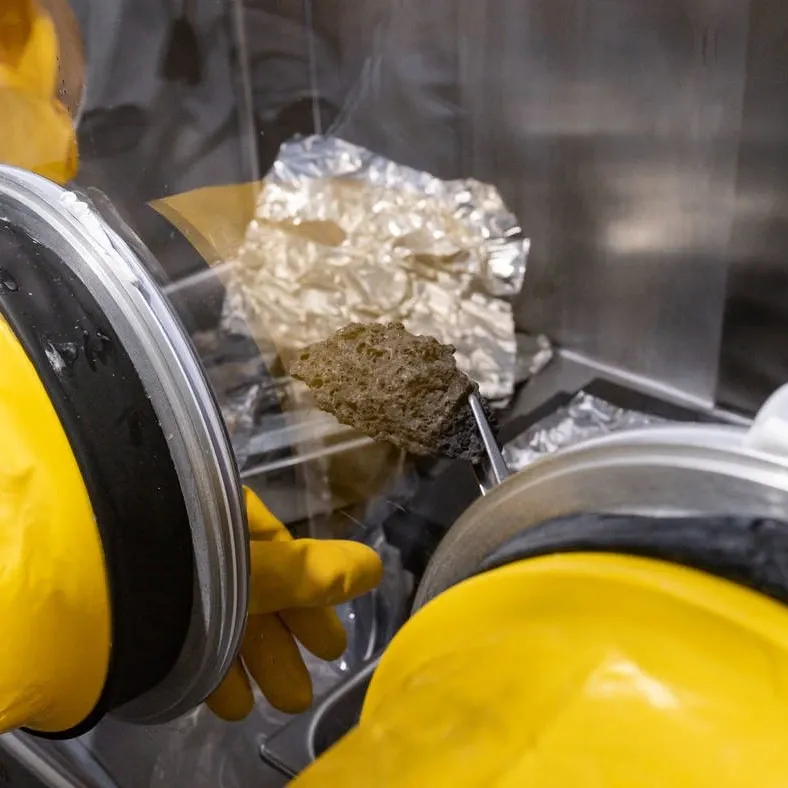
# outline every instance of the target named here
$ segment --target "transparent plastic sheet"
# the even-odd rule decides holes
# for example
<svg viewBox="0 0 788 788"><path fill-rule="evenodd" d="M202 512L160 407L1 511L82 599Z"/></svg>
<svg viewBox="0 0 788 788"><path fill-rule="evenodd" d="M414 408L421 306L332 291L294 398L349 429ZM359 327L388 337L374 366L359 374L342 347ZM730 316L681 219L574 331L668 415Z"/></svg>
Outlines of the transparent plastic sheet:
<svg viewBox="0 0 788 788"><path fill-rule="evenodd" d="M361 598L341 606L337 610L348 634L348 649L337 663L340 670L352 674L358 670L389 643L408 615L408 601L413 590L413 577L403 569L400 552L388 542L382 528L377 525L366 529L359 540L374 548L382 558L384 569L383 579L377 589Z"/></svg>
<svg viewBox="0 0 788 788"><path fill-rule="evenodd" d="M271 340L285 361L306 345L322 339L352 321L402 321L413 333L430 334L456 347L459 367L478 382L488 399L504 400L511 396L515 381L516 345L510 300L522 289L529 243L495 188L474 180L442 181L339 139L314 136L285 143L258 197L255 214L227 276L228 293L223 321L226 326L249 325L253 334Z"/></svg>
<svg viewBox="0 0 788 788"><path fill-rule="evenodd" d="M270 376L265 360L258 347L247 335L220 330L193 333L192 339L203 363L219 403L235 452L239 467L243 467L251 449L251 441L262 418L266 415L279 414L279 382Z"/></svg>
<svg viewBox="0 0 788 788"><path fill-rule="evenodd" d="M458 365L480 383L484 394L504 404L521 378L510 300L522 289L529 244L495 189L476 181L442 181L337 139L314 136L285 143L274 167L261 184L242 184L197 190L158 201L152 206L182 231L214 269L227 289L221 324L211 342L222 343L229 337L252 336L269 370L275 369L284 431L295 428L301 437L298 454L315 454L338 441L359 441L359 436L332 421L327 430L324 415L314 411L310 394L285 376L286 360L306 344L321 339L353 320L401 320L414 332L431 334L457 347ZM272 434L252 393L246 398L238 390L220 394L220 402L233 430L233 445L242 463L248 458L256 468L272 461L259 450ZM276 418L277 406L266 412Z"/></svg>
<svg viewBox="0 0 788 788"><path fill-rule="evenodd" d="M503 447L503 455L511 471L519 471L540 457L592 438L607 434L650 425L664 424L666 420L639 412L620 408L600 398L581 391L565 406L560 408L522 433Z"/></svg>
<svg viewBox="0 0 788 788"><path fill-rule="evenodd" d="M257 756L261 733L281 726L288 717L275 713L261 697L250 719L239 725L223 724L202 708L167 726L140 729L109 719L85 739L122 786L167 785L219 785L226 786L271 785ZM142 118L167 116L170 129L175 126L177 118L169 119L187 104L189 118L211 130L225 121L225 104L235 97L221 83L217 94L222 100L217 112L216 91L211 91L212 102L200 100L208 91L179 100L165 93L151 107L139 97L149 91L134 88L149 81L147 72L156 68L158 33L163 26L138 13L138 7L113 1L106 4L112 31L103 24L91 47L91 64L98 79L89 80L87 110L95 110L100 105L143 106ZM96 159L83 162L86 182L111 183L107 190L128 208L158 192L188 189L205 183L253 177L238 165L228 177L226 164L209 150L208 168L195 166L195 157L184 155L148 156L144 154L163 149L151 134L133 134L124 136L141 140L139 159L159 161L158 167L142 168L116 153L109 145ZM256 415L277 385L254 377L250 364L221 358L212 364L201 347L201 355L218 395L241 462L245 458L246 443L260 425ZM366 528L364 538L383 554L386 570L379 595L385 596L386 622L394 621L399 614L398 602L409 594L407 575L401 572L398 552L386 544L381 532L373 525ZM336 682L345 666L341 664L326 664L305 655L319 696ZM369 641L351 629L351 645L347 657L358 660L369 651ZM122 49L133 56L125 58L120 94L117 85L106 82L118 72L113 53ZM210 341L221 346L234 342L238 332L218 332ZM134 33L138 27L155 34L157 41L140 46ZM485 290L469 306L471 319L474 307L485 314L489 293ZM122 120L115 121L103 136L112 139L125 130ZM358 613L349 605L339 611L348 624L358 619ZM80 8L103 9L105 4L81 1L74 4ZM504 300L499 305L508 322L511 313ZM183 142L192 142L195 135L190 126ZM168 143L177 136L173 133L158 137ZM120 47L117 31L122 31L125 47ZM520 286L502 294L504 299L518 291ZM176 153L191 154L182 143ZM167 14L177 13L178 7L164 9ZM91 129L90 139L103 137ZM222 226L219 235L227 235L227 227ZM167 249L156 252L166 258ZM268 61L264 70L273 72ZM123 14L117 9L128 6ZM502 336L511 341L507 331Z"/></svg>

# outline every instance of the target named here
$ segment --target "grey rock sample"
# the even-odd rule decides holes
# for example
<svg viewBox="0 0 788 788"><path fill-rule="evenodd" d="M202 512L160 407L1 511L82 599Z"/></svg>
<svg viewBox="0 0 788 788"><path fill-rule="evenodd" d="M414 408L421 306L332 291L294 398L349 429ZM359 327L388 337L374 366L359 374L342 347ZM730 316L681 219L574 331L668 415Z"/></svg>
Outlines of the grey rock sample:
<svg viewBox="0 0 788 788"><path fill-rule="evenodd" d="M340 330L328 339L305 348L290 369L291 375L307 384L313 393L318 407L336 416L338 420L377 440L386 440L411 453L426 456L444 456L472 461L481 460L484 450L468 400L469 393L479 390L475 383L457 369L452 345L443 345L432 337L411 335L401 323L378 324L353 323ZM493 416L483 401L490 420Z"/></svg>

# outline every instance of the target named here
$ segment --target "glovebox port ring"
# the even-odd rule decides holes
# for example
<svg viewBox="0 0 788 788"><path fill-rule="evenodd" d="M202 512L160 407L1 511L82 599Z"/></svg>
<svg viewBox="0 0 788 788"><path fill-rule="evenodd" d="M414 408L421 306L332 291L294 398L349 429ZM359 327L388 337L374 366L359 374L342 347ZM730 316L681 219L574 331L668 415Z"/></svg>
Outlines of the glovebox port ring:
<svg viewBox="0 0 788 788"><path fill-rule="evenodd" d="M166 440L152 405L129 356L97 302L55 252L8 223L0 224L0 310L36 369L69 440L90 497L105 554L112 611L112 641L108 673L102 695L90 715L73 729L53 734L27 731L44 738L71 738L90 730L104 715L147 692L167 675L179 657L188 630L193 602L193 548L188 512Z"/></svg>

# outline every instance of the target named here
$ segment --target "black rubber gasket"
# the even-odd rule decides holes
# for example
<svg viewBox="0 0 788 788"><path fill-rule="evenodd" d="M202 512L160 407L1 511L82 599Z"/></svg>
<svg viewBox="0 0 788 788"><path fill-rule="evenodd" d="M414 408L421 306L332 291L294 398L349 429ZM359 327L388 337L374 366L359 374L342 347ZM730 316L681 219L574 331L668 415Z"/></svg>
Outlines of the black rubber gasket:
<svg viewBox="0 0 788 788"><path fill-rule="evenodd" d="M553 554L587 552L623 554L658 559L702 571L760 592L782 603L788 603L788 523L770 519L714 516L702 517L654 517L602 514L579 514L548 521L526 529L489 555L474 574L479 574L520 560Z"/></svg>
<svg viewBox="0 0 788 788"><path fill-rule="evenodd" d="M101 697L92 713L74 729L54 734L28 731L43 738L70 738L88 731L107 713L140 696L167 676L181 653L189 625L193 600L193 549L187 509L166 440L154 410L126 350L93 297L54 252L7 223L0 223L0 309L35 367L64 428L86 484L103 545L111 597L112 637L109 671Z"/></svg>

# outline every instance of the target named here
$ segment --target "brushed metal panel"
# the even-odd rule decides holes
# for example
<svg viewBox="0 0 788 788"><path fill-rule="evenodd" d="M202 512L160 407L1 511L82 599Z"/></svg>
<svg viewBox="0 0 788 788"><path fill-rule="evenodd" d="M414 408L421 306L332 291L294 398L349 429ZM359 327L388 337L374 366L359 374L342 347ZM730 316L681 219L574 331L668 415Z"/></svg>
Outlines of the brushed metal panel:
<svg viewBox="0 0 788 788"><path fill-rule="evenodd" d="M715 387L730 228L735 204L735 171L743 89L749 5L738 0L634 3L626 0L499 0L485 4L463 3L462 30L479 31L465 41L462 70L463 102L473 119L464 157L470 172L499 186L533 239L531 265L517 317L524 328L544 331L575 351L673 387L702 400L711 400Z"/></svg>
<svg viewBox="0 0 788 788"><path fill-rule="evenodd" d="M743 115L738 163L736 211L730 250L731 268L729 277L720 371L719 400L750 412L756 410L773 389L788 379L788 5L780 0L752 0Z"/></svg>

